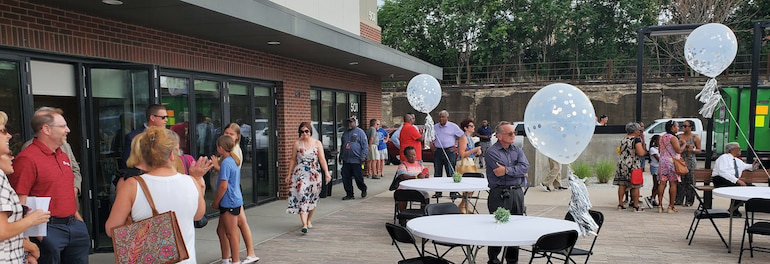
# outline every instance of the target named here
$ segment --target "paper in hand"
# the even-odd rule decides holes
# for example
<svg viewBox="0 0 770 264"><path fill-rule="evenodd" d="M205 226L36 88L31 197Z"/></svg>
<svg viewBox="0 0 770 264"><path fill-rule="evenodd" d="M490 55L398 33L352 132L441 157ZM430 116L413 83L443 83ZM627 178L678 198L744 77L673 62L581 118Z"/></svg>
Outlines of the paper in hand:
<svg viewBox="0 0 770 264"><path fill-rule="evenodd" d="M49 211L49 205L52 197L33 197L31 196L26 198L26 204L30 212L34 211L38 209L45 211ZM47 236L47 223L37 225L33 226L24 231L24 235L30 237Z"/></svg>

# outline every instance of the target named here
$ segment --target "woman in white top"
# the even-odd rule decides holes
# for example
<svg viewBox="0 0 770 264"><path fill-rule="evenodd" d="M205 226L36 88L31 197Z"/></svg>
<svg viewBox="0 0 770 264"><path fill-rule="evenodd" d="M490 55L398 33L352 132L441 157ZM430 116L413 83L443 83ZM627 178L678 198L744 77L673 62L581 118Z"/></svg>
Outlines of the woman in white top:
<svg viewBox="0 0 770 264"><path fill-rule="evenodd" d="M156 209L161 213L174 210L177 216L181 232L190 258L180 263L196 263L195 246L195 231L193 225L193 221L202 217L205 212L204 189L201 178L211 167L211 161L204 157L200 158L190 169L191 177L177 172L173 165L178 145L178 141L171 130L157 127L149 127L132 141L131 145L132 151L140 147L140 157L130 160L128 166L134 166L139 165L147 170L145 174L138 176L143 178L152 194ZM122 184L105 225L108 236L112 237L114 228L125 224L125 220L130 213L133 221L139 221L151 217L152 213L147 199L134 178L130 178Z"/></svg>
<svg viewBox="0 0 770 264"><path fill-rule="evenodd" d="M242 262L242 264L246 264L255 262L259 260L255 253L251 230L248 224L245 212L242 205L240 209L242 213L238 215L238 228L240 229L247 251L247 257ZM239 169L242 167L244 159L242 149L240 148L241 134L240 126L235 123L229 123L223 132L223 135L231 137L236 142L231 154L237 157L241 162L237 164ZM214 162L214 169L219 171L220 167L218 162ZM216 158L216 156L212 156L212 160Z"/></svg>

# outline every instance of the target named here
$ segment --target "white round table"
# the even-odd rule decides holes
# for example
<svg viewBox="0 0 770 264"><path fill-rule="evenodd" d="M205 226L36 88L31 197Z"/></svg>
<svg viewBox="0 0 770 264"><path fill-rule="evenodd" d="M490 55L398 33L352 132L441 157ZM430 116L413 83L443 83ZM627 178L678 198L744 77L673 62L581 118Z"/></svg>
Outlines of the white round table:
<svg viewBox="0 0 770 264"><path fill-rule="evenodd" d="M436 178L413 179L401 181L400 184L401 188L406 189L425 191L447 191L451 192L474 191L489 190L488 183L486 178L473 178L469 177L463 178L461 182L455 183L451 177L438 177Z"/></svg>
<svg viewBox="0 0 770 264"><path fill-rule="evenodd" d="M713 194L717 196L728 198L732 200L746 201L752 198L759 198L770 199L770 187L746 186L732 186L730 187L721 187L713 189ZM733 218L731 217L729 221L728 248L728 253L731 253ZM731 206L729 209L731 215L737 208L733 208L731 200Z"/></svg>
<svg viewBox="0 0 770 264"><path fill-rule="evenodd" d="M746 186L734 186L730 187L722 187L713 189L713 194L717 196L728 198L735 200L747 201L752 198L761 198L770 199L770 187Z"/></svg>
<svg viewBox="0 0 770 264"><path fill-rule="evenodd" d="M570 230L580 231L577 223L570 221L558 219L528 216L511 215L509 223L496 224L493 214L454 214L449 215L423 216L407 221L407 228L414 234L425 239L466 245L466 252L473 252L473 246L524 246L533 245L544 234ZM469 263L475 263L475 254L468 254Z"/></svg>

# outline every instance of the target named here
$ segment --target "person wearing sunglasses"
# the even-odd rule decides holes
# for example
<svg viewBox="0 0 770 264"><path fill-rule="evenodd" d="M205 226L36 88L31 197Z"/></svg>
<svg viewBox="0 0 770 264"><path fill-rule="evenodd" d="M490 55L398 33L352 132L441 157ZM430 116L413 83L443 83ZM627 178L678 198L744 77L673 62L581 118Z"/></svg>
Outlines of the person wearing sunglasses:
<svg viewBox="0 0 770 264"><path fill-rule="evenodd" d="M342 170L342 176L343 186L347 195L341 199L348 200L354 199L352 182L354 178L357 186L361 193L361 198L367 197L367 186L364 182L363 176L363 172L361 168L361 162L365 161L369 148L367 138L363 130L356 126L356 119L352 117L347 119L347 130L341 135L341 149L339 159L343 163Z"/></svg>
<svg viewBox="0 0 770 264"><path fill-rule="evenodd" d="M158 104L152 104L147 107L145 111L145 115L147 122L143 126L139 127L128 134L125 137L123 149L123 160L119 164L120 168L126 168L125 163L131 155L130 147L133 140L137 135L145 131L149 127L161 127L165 128L166 124L168 120L168 115L165 106Z"/></svg>
<svg viewBox="0 0 770 264"><path fill-rule="evenodd" d="M329 172L322 142L313 137L310 122L302 122L298 127L299 139L293 144L292 153L296 153L296 158L290 160L289 168L292 168L285 178L285 182L290 184L290 196L288 200L288 207L285 213L295 214L299 214L302 226L301 233L307 233L308 229L312 228L312 217L317 204L322 187L322 179L328 184L331 180L331 175Z"/></svg>
<svg viewBox="0 0 770 264"><path fill-rule="evenodd" d="M9 142L13 136L7 131L5 126L8 120L6 112L0 111L0 204L3 214L0 214L0 233L4 234L0 236L0 259L7 263L34 263L40 256L40 252L38 248L35 244L24 238L22 232L32 226L48 222L50 217L50 213L39 209L28 213L26 206L22 205L17 194L10 184L9 180L6 175L14 173L12 162L14 158L9 147Z"/></svg>
<svg viewBox="0 0 770 264"><path fill-rule="evenodd" d="M696 154L701 153L701 139L693 132L694 126L694 122L691 120L685 120L681 126L683 134L679 134L679 140L684 141L686 144L683 152L682 153L682 157L685 161L689 171L686 175L682 175L681 181L677 183L677 191L674 205L681 205L685 207L689 207L693 205L695 197L694 189L693 191L689 186L694 183L694 173L697 165Z"/></svg>

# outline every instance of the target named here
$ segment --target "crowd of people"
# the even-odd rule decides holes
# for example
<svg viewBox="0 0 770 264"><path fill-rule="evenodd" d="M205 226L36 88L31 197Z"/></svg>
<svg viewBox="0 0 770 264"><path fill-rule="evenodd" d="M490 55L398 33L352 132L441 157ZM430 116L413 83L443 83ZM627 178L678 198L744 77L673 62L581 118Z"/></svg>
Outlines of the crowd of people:
<svg viewBox="0 0 770 264"><path fill-rule="evenodd" d="M244 156L240 145L242 130L236 122L227 125L215 142L214 154L196 159L180 150L180 135L166 128L166 109L159 105L150 105L146 110L147 124L125 136L130 147L124 155L126 168L115 179L117 194L105 226L108 235L112 236L114 229L125 224L127 218L138 221L151 217L153 213L137 177L145 182L159 212L175 210L189 256L183 263L196 263L194 222L204 217L205 211L206 174L214 170L218 175L214 198L209 207L221 213L217 228L223 263L251 263L259 260L254 251L250 228L244 213L240 170ZM90 239L85 224L77 210L80 176L66 139L69 129L61 109L42 107L34 113L31 123L35 136L15 158L8 145L12 135L4 128L9 117L0 110L0 207L8 214L0 214L0 241L0 263L60 263L62 259L74 263L87 263L90 250ZM434 154L434 172L432 176L423 164L421 155L425 140L423 134L414 124L415 114L404 114L404 124L390 138L377 119L371 119L366 133L360 128L355 118L346 119L346 128L341 137L339 159L342 164L342 180L346 194L342 200L355 199L353 184L354 180L362 198L368 196L363 171L374 180L381 177L388 149L383 145L389 141L398 142L401 161L395 177L405 180L450 176L459 170L457 160L478 158L478 164L473 168L485 169L489 191L488 209L491 214L500 207L520 215L524 213L524 192L530 164L521 148L514 145L516 131L512 123L502 121L493 129L485 119L477 129L472 119L465 119L458 125L449 120L449 111L439 111L439 122L434 125L435 137L431 144ZM696 164L695 155L702 152L700 138L692 132L694 122L683 121L681 134L678 122L666 122L666 134L653 136L649 142L650 172L653 177L653 191L645 200L663 214L663 195L667 186L669 190L667 213L677 213L676 206L692 206L694 193L690 191ZM293 157L284 180L289 187L287 213L300 215L301 233L309 233L323 183L329 183L332 177L327 166L323 143L314 137L311 122L301 122L298 127L298 138L292 145ZM632 122L625 126L626 134L618 148L619 158L613 183L618 186L618 210L626 209L625 196L632 211L642 212L639 189L644 185L633 178L636 170L643 170L648 151L643 133L643 124ZM715 187L750 185L740 180L740 171L757 169L757 163L747 164L740 160L740 147L736 142L725 145L725 153L717 161L713 172ZM540 184L548 190L566 189L560 184L561 164L551 160L549 176ZM27 197L51 197L49 210L27 211L24 205ZM47 222L47 236L25 238L23 230ZM680 157L686 161L690 173L678 175L672 162ZM489 263L499 263L500 247L488 247ZM518 248L510 248L503 258L514 263L518 256ZM246 259L239 257L241 236L247 246ZM473 213L462 201L459 207L463 213ZM479 146L474 145L473 136L480 138ZM442 192L435 192L434 198L442 197ZM498 139L493 145L490 139L494 136ZM426 201L430 194L423 192Z"/></svg>

